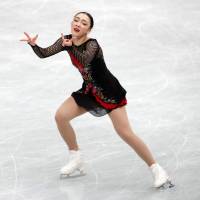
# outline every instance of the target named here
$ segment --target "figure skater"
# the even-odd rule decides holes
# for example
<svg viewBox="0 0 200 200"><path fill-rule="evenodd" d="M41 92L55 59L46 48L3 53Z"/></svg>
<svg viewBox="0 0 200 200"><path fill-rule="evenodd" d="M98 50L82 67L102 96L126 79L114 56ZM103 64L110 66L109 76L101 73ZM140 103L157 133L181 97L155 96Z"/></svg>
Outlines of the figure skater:
<svg viewBox="0 0 200 200"><path fill-rule="evenodd" d="M93 18L88 12L79 12L75 14L71 23L71 34L65 35L62 32L60 37L51 45L49 47L43 48L36 44L37 35L34 37L30 37L28 33L24 32L27 38L19 41L26 41L32 48L36 55L43 59L63 51L67 51L73 64L79 71L83 79L82 86L79 90L72 92L70 97L67 98L59 107L55 115L55 119L59 132L66 143L69 151L69 160L65 166L61 168L60 173L61 175L69 175L77 170L84 174L84 164L80 149L78 146L75 133L70 123L70 120L87 112L88 112L97 117L103 116L107 114L111 120L115 131L126 143L132 147L135 151L147 164L154 179L153 187L158 188L163 187L167 184L172 187L173 185L167 173L153 157L147 146L134 132L131 127L127 114L125 105L127 104L126 91L115 76L110 72L105 63L101 46L95 38L87 37L93 27L94 23Z"/></svg>

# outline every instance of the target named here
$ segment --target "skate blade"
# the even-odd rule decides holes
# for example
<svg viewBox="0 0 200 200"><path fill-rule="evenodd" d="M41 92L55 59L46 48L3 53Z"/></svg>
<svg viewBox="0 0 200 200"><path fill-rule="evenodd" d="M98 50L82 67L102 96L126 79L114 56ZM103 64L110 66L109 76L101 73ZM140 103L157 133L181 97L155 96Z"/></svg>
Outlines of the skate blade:
<svg viewBox="0 0 200 200"><path fill-rule="evenodd" d="M172 180L167 180L165 183L158 187L158 189L165 189L175 187L175 185L170 181Z"/></svg>

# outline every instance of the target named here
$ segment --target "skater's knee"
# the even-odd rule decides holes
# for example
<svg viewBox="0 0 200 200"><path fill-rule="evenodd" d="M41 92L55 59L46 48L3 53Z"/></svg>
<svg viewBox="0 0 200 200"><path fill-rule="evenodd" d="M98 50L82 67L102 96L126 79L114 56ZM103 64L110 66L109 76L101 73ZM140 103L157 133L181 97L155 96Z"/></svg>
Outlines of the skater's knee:
<svg viewBox="0 0 200 200"><path fill-rule="evenodd" d="M70 121L70 118L67 114L65 110L65 112L61 110L57 110L55 114L55 120L58 124L59 123Z"/></svg>
<svg viewBox="0 0 200 200"><path fill-rule="evenodd" d="M119 134L123 134L130 131L130 127L128 123L119 123L117 124L118 123L114 124L114 127L117 133Z"/></svg>
<svg viewBox="0 0 200 200"><path fill-rule="evenodd" d="M125 133L123 129L118 128L116 129L115 129L117 134L120 136L123 136Z"/></svg>

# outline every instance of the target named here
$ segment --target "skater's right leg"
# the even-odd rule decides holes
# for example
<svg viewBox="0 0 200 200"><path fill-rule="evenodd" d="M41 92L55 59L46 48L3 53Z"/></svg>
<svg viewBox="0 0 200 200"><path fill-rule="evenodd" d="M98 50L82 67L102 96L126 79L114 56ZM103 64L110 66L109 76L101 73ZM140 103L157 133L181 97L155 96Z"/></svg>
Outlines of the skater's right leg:
<svg viewBox="0 0 200 200"><path fill-rule="evenodd" d="M77 105L73 97L71 96L66 100L64 101L58 109L56 113L55 118L59 132L66 143L69 149L69 157L68 162L65 166L61 168L60 173L61 176L69 175L76 171L77 169L82 174L84 173L84 169L82 156L77 144L76 137L75 133L70 123L70 121L74 118L87 112L84 108Z"/></svg>
<svg viewBox="0 0 200 200"><path fill-rule="evenodd" d="M66 143L70 151L71 150L77 150L79 149L78 146L75 133L70 123L70 119L71 120L74 118L87 112L83 107L78 106L73 97L71 96L63 102L56 112L55 116L55 120L59 131L62 137Z"/></svg>

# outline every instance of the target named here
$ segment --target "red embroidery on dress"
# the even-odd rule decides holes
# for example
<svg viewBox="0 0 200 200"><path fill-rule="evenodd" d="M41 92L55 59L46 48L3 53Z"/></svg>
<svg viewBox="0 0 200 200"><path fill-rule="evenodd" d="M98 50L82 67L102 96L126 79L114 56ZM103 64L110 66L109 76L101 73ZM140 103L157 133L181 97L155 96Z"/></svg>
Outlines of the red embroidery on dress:
<svg viewBox="0 0 200 200"><path fill-rule="evenodd" d="M126 98L122 99L122 101L120 103L116 104L111 103L107 103L103 101L102 100L96 93L97 92L95 88L94 88L92 83L89 83L89 85L88 83L84 92L85 94L89 92L88 91L92 88L92 92L95 98L104 108L108 109L112 109L117 107L120 106L127 104L127 100Z"/></svg>
<svg viewBox="0 0 200 200"><path fill-rule="evenodd" d="M113 109L119 106L121 106L127 104L127 100L126 98L122 99L122 101L118 104L107 103L101 100L101 98L98 98L100 97L96 95L96 91L97 92L95 88L94 88L92 83L88 83L86 86L86 88L84 92L84 94L87 94L92 87L92 92L97 101L105 108L108 109ZM71 58L72 62L79 70L83 76L85 75L83 70L84 66L84 65L81 64L71 52L69 52L69 54Z"/></svg>
<svg viewBox="0 0 200 200"><path fill-rule="evenodd" d="M87 94L89 91L91 87L92 89L93 84L92 86L92 83L88 83L86 86L86 88L84 92L84 94Z"/></svg>

